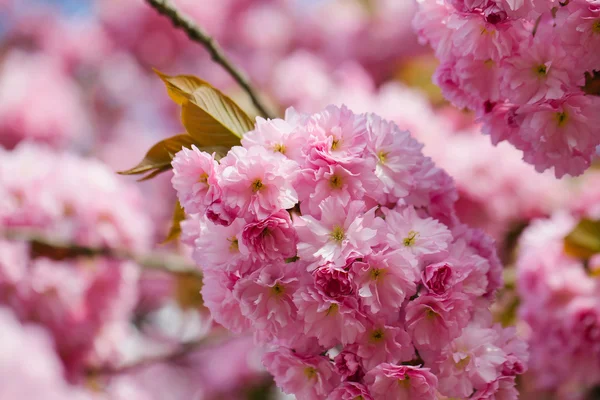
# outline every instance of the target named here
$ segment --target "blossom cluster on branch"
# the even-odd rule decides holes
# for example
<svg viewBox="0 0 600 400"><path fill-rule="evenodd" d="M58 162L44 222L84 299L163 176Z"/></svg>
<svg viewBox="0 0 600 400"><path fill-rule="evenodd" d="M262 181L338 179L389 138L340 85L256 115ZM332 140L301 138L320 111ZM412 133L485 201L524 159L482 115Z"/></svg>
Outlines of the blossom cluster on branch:
<svg viewBox="0 0 600 400"><path fill-rule="evenodd" d="M395 125L373 114L355 114L345 107L330 106L318 114L308 115L288 109L285 119L257 120L256 128L242 137L242 146L233 147L222 159L193 147L177 153L173 161L174 175L172 181L188 217L182 225L184 242L193 245L193 257L204 273L203 297L215 320L234 332L254 331L256 341L271 349L262 360L279 387L301 399L349 399L361 396L365 399L516 398L515 376L523 372L528 358L524 343L517 338L514 329L505 329L492 323L489 306L496 289L502 284L501 269L491 238L460 223L453 208L457 195L451 178L420 152L422 145Z"/></svg>
<svg viewBox="0 0 600 400"><path fill-rule="evenodd" d="M552 167L557 177L582 174L590 165L600 141L597 130L600 123L600 96L586 86L600 68L600 60L597 49L600 45L600 4L595 0L572 0L563 2L551 0L423 0L413 23L423 41L430 43L441 63L434 76L435 82L441 87L445 97L457 106L474 110L483 124L483 132L489 135L494 143L506 140L523 152L523 158L540 172Z"/></svg>

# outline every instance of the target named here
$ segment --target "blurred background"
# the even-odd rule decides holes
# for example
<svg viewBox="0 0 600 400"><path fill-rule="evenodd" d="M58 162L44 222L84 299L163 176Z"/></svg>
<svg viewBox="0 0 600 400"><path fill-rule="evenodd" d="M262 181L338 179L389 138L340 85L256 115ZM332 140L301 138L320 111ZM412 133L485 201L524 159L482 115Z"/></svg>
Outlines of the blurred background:
<svg viewBox="0 0 600 400"><path fill-rule="evenodd" d="M194 74L226 92L251 115L257 115L246 95L200 45L194 43L141 0L0 0L0 332L0 399L163 399L282 399L260 364L261 350L254 347L252 337L232 337L211 320L198 293L202 283L183 244L164 243L176 200L168 172L144 183L114 173L134 166L156 141L182 132L178 111L151 68L170 74ZM418 5L412 0L174 0L175 4L214 37L237 65L246 72L273 114L282 116L287 106L310 113L330 104L345 104L356 112L373 111L407 129L425 145L424 152L453 176L459 189L459 217L493 236L506 267L507 288L499 295L496 313L499 322L516 326L523 336L531 335L531 327L521 315L514 263L519 235L533 219L570 211L575 200L586 197L591 208L598 190L595 170L578 179L555 180L552 173L539 174L521 160L521 153L508 145L492 146L469 113L446 104L431 79L437 64L428 47L419 44L410 24ZM600 380L598 360L589 364L585 378L561 379L534 371L521 382L522 398L541 399L595 398L592 390Z"/></svg>

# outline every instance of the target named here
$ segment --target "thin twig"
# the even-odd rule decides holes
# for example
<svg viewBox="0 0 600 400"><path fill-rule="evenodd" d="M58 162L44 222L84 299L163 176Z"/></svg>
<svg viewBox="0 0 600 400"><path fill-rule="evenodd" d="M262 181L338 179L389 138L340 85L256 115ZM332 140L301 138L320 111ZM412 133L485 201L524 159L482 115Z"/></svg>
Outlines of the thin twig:
<svg viewBox="0 0 600 400"><path fill-rule="evenodd" d="M84 246L77 244L62 242L45 237L34 231L21 229L15 229L2 232L0 236L6 239L24 241L30 243L31 247L32 256L44 256L58 260L79 257L94 257L98 256L121 260L130 260L147 269L161 270L167 272L176 274L187 273L192 273L201 275L197 268L181 256L173 254L156 253L138 254L126 249L120 249L108 247L98 247Z"/></svg>
<svg viewBox="0 0 600 400"><path fill-rule="evenodd" d="M148 4L154 8L159 13L170 19L173 25L183 30L191 40L201 44L210 54L213 60L224 68L235 80L249 96L257 110L265 117L272 118L264 105L260 101L256 92L243 72L233 64L225 54L215 39L210 36L190 18L182 13L168 0L146 0Z"/></svg>

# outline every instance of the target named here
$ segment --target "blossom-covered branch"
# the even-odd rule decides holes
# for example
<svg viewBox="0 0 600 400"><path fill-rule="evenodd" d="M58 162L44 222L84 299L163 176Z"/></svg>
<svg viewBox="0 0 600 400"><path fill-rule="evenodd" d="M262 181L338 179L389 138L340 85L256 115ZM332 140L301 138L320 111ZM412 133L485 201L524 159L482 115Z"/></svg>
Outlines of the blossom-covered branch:
<svg viewBox="0 0 600 400"><path fill-rule="evenodd" d="M213 60L224 68L249 96L257 110L264 116L270 118L271 116L258 97L256 91L242 71L234 65L224 53L222 49L216 41L187 16L183 14L172 4L167 0L147 0L148 4L153 7L156 11L170 19L173 25L183 30L191 40L197 42L207 49Z"/></svg>
<svg viewBox="0 0 600 400"><path fill-rule="evenodd" d="M140 255L126 249L118 249L107 247L98 247L84 246L77 244L58 241L47 238L29 230L18 229L14 229L3 232L4 239L25 241L31 245L30 251L33 258L43 256L53 259L60 260L77 257L95 257L97 256L106 257L118 260L130 260L147 269L163 270L170 273L188 273L201 274L198 270L181 256L174 254L163 254L151 253Z"/></svg>

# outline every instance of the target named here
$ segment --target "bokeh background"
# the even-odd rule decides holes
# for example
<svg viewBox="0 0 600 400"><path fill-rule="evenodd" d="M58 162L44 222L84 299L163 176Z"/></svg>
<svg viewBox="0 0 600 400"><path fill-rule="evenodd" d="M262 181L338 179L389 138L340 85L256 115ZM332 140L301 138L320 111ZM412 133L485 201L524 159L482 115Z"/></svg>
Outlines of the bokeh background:
<svg viewBox="0 0 600 400"><path fill-rule="evenodd" d="M182 132L178 112L152 68L168 74L193 74L220 88L252 115L257 115L246 95L200 45L194 43L141 0L0 0L0 333L0 399L35 399L273 399L281 397L260 365L260 349L254 348L251 337L232 337L212 321L198 293L202 280L193 270L187 248L176 242L162 243L167 234L175 201L169 171L145 183L115 174L136 164L156 141ZM556 180L551 172L542 175L521 161L521 153L506 144L494 147L480 131L472 115L447 104L431 80L437 62L427 46L420 45L410 23L418 7L414 0L175 0L175 4L214 37L237 65L246 72L273 114L282 115L288 106L310 113L330 104L345 104L356 112L373 111L405 128L426 145L423 151L453 176L459 189L458 211L463 220L493 235L506 268L507 289L500 295L495 314L503 324L515 324L526 338L529 327L520 318L513 263L518 236L531 220L554 214L598 186L594 169L579 179ZM541 389L526 378L521 383L523 399L570 398L552 383ZM117 260L104 254L72 253L75 246L112 249L126 255ZM45 247L42 239L49 238L64 246ZM595 385L592 378L585 390Z"/></svg>

